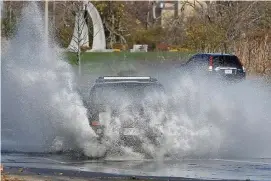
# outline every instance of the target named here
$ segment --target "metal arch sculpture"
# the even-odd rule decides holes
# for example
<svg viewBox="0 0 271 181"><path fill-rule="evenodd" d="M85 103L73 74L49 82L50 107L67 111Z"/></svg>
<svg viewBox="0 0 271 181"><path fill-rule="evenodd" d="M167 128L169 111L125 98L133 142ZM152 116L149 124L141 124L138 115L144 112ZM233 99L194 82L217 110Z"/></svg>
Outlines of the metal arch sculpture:
<svg viewBox="0 0 271 181"><path fill-rule="evenodd" d="M106 42L104 29L102 20L101 19L100 15L98 11L95 7L91 2L86 2L85 5L86 5L86 9L88 13L91 17L93 24L93 36L92 51L101 51L106 49Z"/></svg>
<svg viewBox="0 0 271 181"><path fill-rule="evenodd" d="M100 15L98 11L92 3L88 1L84 1L83 6L84 4L84 11L86 11L90 16L92 20L93 26L93 40L92 47L91 51L104 51L106 48L106 42L104 28ZM88 30L86 22L84 22L83 33L80 34L81 38L83 39L81 43L80 41L80 46L90 42L89 41ZM85 19L84 18L80 18L80 16L82 16L79 12L76 16L76 18L75 22L82 20L85 21ZM71 49L71 47L74 47L75 43L79 43L72 39L71 41L68 49ZM76 27L74 27L73 37L77 37L78 33L78 28Z"/></svg>

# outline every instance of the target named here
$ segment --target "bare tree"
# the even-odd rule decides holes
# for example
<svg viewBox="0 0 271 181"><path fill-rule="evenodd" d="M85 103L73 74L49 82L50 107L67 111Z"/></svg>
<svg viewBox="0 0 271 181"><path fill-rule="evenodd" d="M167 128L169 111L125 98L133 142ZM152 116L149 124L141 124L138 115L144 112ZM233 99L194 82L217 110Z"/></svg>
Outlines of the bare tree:
<svg viewBox="0 0 271 181"><path fill-rule="evenodd" d="M142 22L146 29L151 25L150 21L151 19L150 12L152 9L152 2L150 1L134 1L133 4L131 4L132 0L131 2L127 2L125 5L125 7L129 13L129 14L133 15L135 19L137 19L141 22Z"/></svg>
<svg viewBox="0 0 271 181"><path fill-rule="evenodd" d="M18 18L20 17L22 8L24 6L25 2L8 1L4 1L2 2L1 3L1 36L7 38L7 39L12 37L16 31L16 26L18 22Z"/></svg>
<svg viewBox="0 0 271 181"><path fill-rule="evenodd" d="M84 53L91 48L92 38L96 37L96 36L102 29L97 30L93 31L95 26L98 21L94 22L92 21L91 14L94 10L94 6L88 8L86 2L80 1L75 2L61 2L56 5L56 15L57 13L56 21L60 22L56 25L58 30L58 38L61 40L64 47L68 47L68 50L76 55L76 59L74 63L75 63L79 66L78 70L79 76L81 73L81 58ZM61 11L59 10L64 9Z"/></svg>
<svg viewBox="0 0 271 181"><path fill-rule="evenodd" d="M76 53L77 61L77 63L79 67L79 75L81 75L81 60L82 52L83 54L82 48L86 47L90 47L89 46L88 29L86 21L86 10L85 6L81 3L74 3L73 10L73 14L75 17L74 31L72 37L71 41L69 45L68 50L69 50Z"/></svg>

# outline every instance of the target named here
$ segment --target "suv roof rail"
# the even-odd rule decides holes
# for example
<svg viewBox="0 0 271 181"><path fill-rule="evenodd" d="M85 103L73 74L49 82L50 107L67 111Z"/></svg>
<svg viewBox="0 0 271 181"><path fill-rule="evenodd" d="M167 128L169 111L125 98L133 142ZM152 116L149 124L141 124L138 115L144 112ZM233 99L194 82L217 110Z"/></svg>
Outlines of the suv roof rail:
<svg viewBox="0 0 271 181"><path fill-rule="evenodd" d="M155 78L153 78L149 76L102 76L97 79L96 78L96 82L105 82L120 81L144 81L155 82L158 80Z"/></svg>

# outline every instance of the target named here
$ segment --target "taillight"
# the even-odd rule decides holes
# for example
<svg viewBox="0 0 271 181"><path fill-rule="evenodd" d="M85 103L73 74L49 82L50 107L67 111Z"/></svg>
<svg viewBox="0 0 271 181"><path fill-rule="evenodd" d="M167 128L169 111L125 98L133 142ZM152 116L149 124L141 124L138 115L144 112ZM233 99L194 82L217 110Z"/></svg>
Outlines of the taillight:
<svg viewBox="0 0 271 181"><path fill-rule="evenodd" d="M213 58L214 57L210 56L209 61L209 66L208 70L211 71L213 70Z"/></svg>
<svg viewBox="0 0 271 181"><path fill-rule="evenodd" d="M100 126L100 123L97 121L92 121L91 124L93 126Z"/></svg>

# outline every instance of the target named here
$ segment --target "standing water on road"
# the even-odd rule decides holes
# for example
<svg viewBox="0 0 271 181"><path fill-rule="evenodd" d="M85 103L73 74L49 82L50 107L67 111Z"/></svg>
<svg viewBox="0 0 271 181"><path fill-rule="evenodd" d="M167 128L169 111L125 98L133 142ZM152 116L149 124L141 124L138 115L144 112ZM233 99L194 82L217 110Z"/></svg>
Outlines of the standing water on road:
<svg viewBox="0 0 271 181"><path fill-rule="evenodd" d="M103 149L97 144L95 133L90 129L86 115L86 111L79 96L75 90L74 77L70 65L64 61L63 55L53 40L47 46L44 34L44 21L37 5L35 2L30 2L23 10L17 33L10 41L9 48L6 53L2 56L2 115L2 150L9 151L32 152L43 152L76 149L83 149L88 156L98 156L103 153Z"/></svg>

